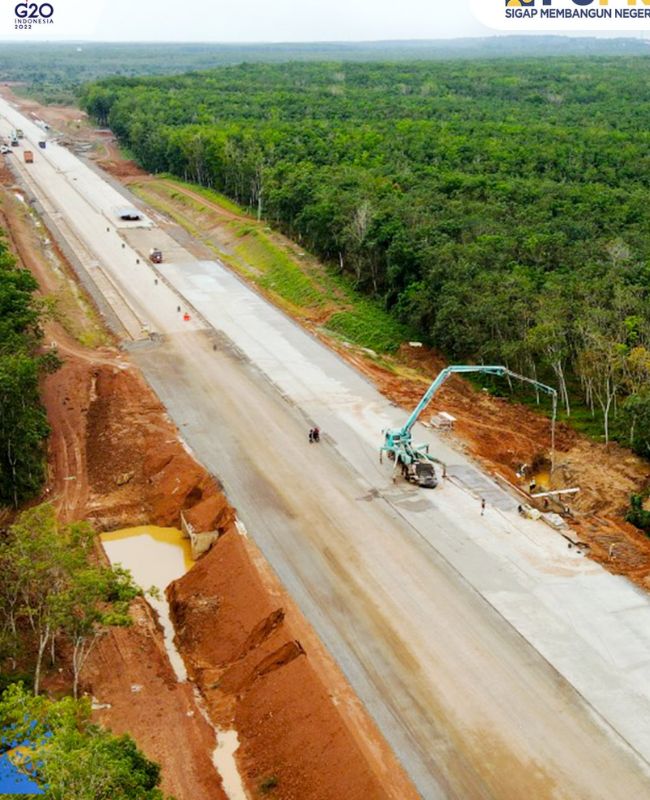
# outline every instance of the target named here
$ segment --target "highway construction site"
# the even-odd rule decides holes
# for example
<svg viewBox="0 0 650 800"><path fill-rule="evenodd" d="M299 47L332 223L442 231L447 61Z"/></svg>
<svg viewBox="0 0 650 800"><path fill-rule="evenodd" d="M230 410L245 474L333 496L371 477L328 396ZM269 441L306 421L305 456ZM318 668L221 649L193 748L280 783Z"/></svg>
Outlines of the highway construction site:
<svg viewBox="0 0 650 800"><path fill-rule="evenodd" d="M373 797L642 797L650 792L648 596L617 571L645 586L650 560L645 538L620 520L624 496L644 479L643 464L612 449L605 454L560 425L555 432L556 471L546 486L551 426L543 416L482 394L453 376L435 396L422 421L442 411L455 419L453 431L439 433L414 421L413 436L434 454L438 486L430 490L394 477L394 462L377 458L387 429L399 430L443 364L425 348L404 346L398 375L342 343L324 346L317 326L297 325L215 260L214 251L55 141L26 164L16 157L3 173L5 221L20 260L37 275L44 295L59 294L67 312L48 322L48 340L54 342L65 364L46 381L45 398L52 427L50 494L66 519L89 518L103 531L139 525L181 526L181 511L195 530L221 534L209 553L167 591L179 649L189 680L175 678L155 615L143 600L134 610L136 626L105 637L84 678L97 703L98 718L116 730L129 730L148 755L162 762L165 789L178 797L229 797L211 760L215 727L238 732L236 761L247 795L298 798ZM555 527L521 508L546 508L528 496L533 475L542 489L580 488L548 511L570 509L568 520ZM615 491L605 493L579 460L608 457L621 474ZM20 125L33 143L43 134L31 119L0 100L0 134ZM323 432L321 445L310 447L305 431L317 423ZM125 206L139 210L140 220L123 222L114 210ZM127 180L144 178L123 165L112 170ZM155 247L165 255L160 265L147 258Z"/></svg>

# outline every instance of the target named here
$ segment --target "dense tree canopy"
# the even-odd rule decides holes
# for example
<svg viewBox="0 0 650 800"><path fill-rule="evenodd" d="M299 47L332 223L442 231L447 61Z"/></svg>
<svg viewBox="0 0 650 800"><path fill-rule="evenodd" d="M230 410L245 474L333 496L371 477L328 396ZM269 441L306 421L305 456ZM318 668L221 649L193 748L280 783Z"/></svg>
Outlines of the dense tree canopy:
<svg viewBox="0 0 650 800"><path fill-rule="evenodd" d="M34 294L37 284L31 274L25 270L16 268L15 262L4 241L0 237L0 505L14 505L34 495L41 486L44 476L44 459L43 444L48 432L46 416L39 397L39 379L43 371L52 363L52 359L37 356L37 351L41 338L39 326L39 310Z"/></svg>
<svg viewBox="0 0 650 800"><path fill-rule="evenodd" d="M29 41L5 41L0 51L0 81L15 81L25 85L14 86L14 90L36 95L50 102L69 102L81 83L110 75L132 76L173 74L239 63L337 60L350 61L399 61L440 58L494 58L530 56L547 57L560 54L585 55L644 55L648 48L640 38L620 38L512 35L505 37L379 42L246 43L102 42L39 42L37 48Z"/></svg>
<svg viewBox="0 0 650 800"><path fill-rule="evenodd" d="M650 217L645 213L650 185L650 61L645 58L542 59L374 64L332 63L240 66L165 78L111 78L85 87L82 103L103 124L108 124L147 170L166 171L219 190L252 209L352 277L358 288L374 295L451 358L504 361L518 370L551 376L560 388L567 414L576 395L603 418L606 439L621 400L637 395L650 374ZM626 403L626 434L638 449L647 449L645 403Z"/></svg>

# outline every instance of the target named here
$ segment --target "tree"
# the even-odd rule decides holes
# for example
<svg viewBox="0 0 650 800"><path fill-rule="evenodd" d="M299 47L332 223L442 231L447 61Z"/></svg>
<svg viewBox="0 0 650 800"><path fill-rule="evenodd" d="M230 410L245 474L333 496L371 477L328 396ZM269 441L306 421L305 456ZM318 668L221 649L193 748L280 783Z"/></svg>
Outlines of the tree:
<svg viewBox="0 0 650 800"><path fill-rule="evenodd" d="M76 697L81 670L98 637L110 626L129 625L128 604L140 592L127 571L106 566L98 561L94 551L95 533L87 523L58 524L53 506L44 504L23 512L0 545L0 568L5 579L0 587L0 612L6 629L19 638L21 624L33 635L36 651L34 674L34 694L39 693L43 659L49 643L54 658L58 636L67 639L72 647L73 690Z"/></svg>
<svg viewBox="0 0 650 800"><path fill-rule="evenodd" d="M622 405L623 416L629 431L629 444L635 452L646 458L650 458L650 389L646 388L642 393L630 395Z"/></svg>
<svg viewBox="0 0 650 800"><path fill-rule="evenodd" d="M605 444L609 443L609 435L610 431L609 422L612 405L619 390L619 384L624 356L624 346L594 330L584 332L584 345L578 356L578 368L580 375L596 398L602 410Z"/></svg>
<svg viewBox="0 0 650 800"><path fill-rule="evenodd" d="M44 478L44 442L49 430L45 413L39 398L39 381L46 365L51 366L51 359L44 360L36 354L42 335L39 325L40 311L34 294L37 284L30 272L16 268L13 257L0 236L0 504L18 506L19 502L33 496L41 486Z"/></svg>
<svg viewBox="0 0 650 800"><path fill-rule="evenodd" d="M532 352L551 367L558 383L560 400L564 405L567 416L571 415L571 406L566 377L567 369L571 355L572 299L574 286L567 276L559 275L555 278L548 280L539 298L533 326L528 331L527 336Z"/></svg>
<svg viewBox="0 0 650 800"><path fill-rule="evenodd" d="M66 571L67 550L62 546L54 512L51 506L44 505L25 512L9 531L0 549L0 565L6 578L0 591L7 622L16 636L19 622L27 623L36 641L36 660L34 672L34 692L38 695L44 653L55 628L54 611L55 598L62 589Z"/></svg>
<svg viewBox="0 0 650 800"><path fill-rule="evenodd" d="M85 699L81 701L68 697L58 701L53 701L41 696L32 696L20 685L11 685L0 697L0 730L5 741L17 742L23 745L14 757L22 770L34 778L45 789L44 800L163 800L163 794L158 788L160 781L160 768L143 755L129 736L116 736L92 723L90 702Z"/></svg>
<svg viewBox="0 0 650 800"><path fill-rule="evenodd" d="M92 565L77 570L72 576L66 589L57 597L55 615L59 631L72 644L73 695L77 698L80 674L86 661L99 637L110 627L123 627L132 624L128 611L130 602L139 594L139 589L134 585L129 572L121 568L108 568Z"/></svg>

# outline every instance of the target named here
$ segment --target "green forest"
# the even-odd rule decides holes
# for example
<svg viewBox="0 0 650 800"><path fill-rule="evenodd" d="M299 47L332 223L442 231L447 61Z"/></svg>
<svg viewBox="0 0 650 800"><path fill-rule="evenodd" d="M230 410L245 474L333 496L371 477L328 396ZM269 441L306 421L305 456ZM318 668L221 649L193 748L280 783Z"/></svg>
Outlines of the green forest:
<svg viewBox="0 0 650 800"><path fill-rule="evenodd" d="M392 63L332 63L248 64L171 77L109 78L85 86L81 103L102 125L109 124L128 151L149 171L166 172L224 193L297 240L351 280L358 289L378 299L401 321L452 360L505 363L512 369L553 380L560 390L565 416L585 407L595 416L605 440L615 436L629 442L639 453L650 453L650 219L646 213L650 174L650 61L645 58L569 58L462 60Z"/></svg>
<svg viewBox="0 0 650 800"><path fill-rule="evenodd" d="M0 81L15 82L14 90L48 103L67 104L74 102L81 84L108 75L135 76L172 74L242 63L304 61L403 61L421 59L531 57L547 57L560 54L583 55L644 55L648 48L641 38L623 38L573 37L545 35L533 36L518 36L430 40L365 42L247 43L184 43L166 42L142 43L66 42L3 42L0 52Z"/></svg>

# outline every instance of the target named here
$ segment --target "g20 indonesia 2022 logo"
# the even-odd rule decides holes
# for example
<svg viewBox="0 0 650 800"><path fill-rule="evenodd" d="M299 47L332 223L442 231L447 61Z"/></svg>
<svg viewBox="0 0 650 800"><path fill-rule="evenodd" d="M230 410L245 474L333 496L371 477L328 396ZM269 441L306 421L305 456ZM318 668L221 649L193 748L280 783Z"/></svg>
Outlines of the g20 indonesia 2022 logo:
<svg viewBox="0 0 650 800"><path fill-rule="evenodd" d="M42 25L49 25L53 24L54 7L51 2L18 2L15 6L14 10L15 20L14 24L15 30L30 30Z"/></svg>

